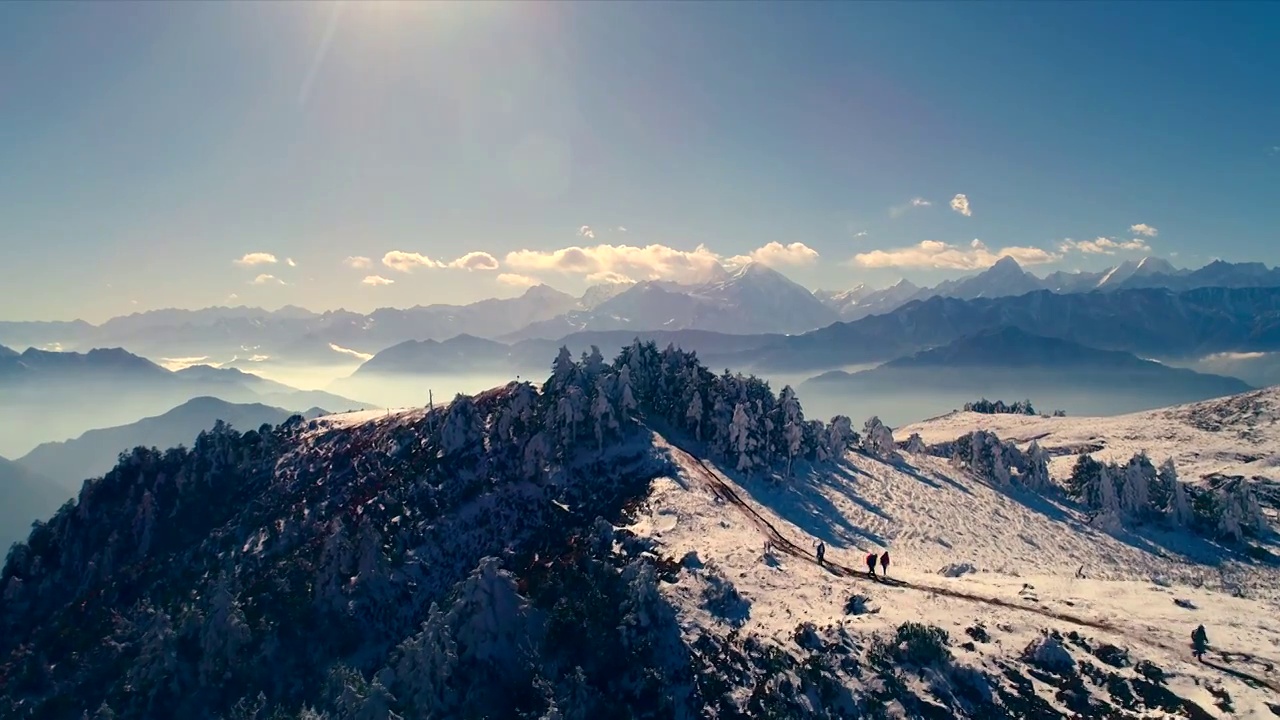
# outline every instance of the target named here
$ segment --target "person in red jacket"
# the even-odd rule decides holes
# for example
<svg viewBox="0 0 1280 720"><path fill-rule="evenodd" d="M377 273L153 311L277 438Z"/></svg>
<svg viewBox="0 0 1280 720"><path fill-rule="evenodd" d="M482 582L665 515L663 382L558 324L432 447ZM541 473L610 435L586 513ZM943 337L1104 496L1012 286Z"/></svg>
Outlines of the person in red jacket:
<svg viewBox="0 0 1280 720"><path fill-rule="evenodd" d="M889 554L887 550L881 554L879 560L882 570L882 575L887 577L887 569L890 563L890 559Z"/></svg>

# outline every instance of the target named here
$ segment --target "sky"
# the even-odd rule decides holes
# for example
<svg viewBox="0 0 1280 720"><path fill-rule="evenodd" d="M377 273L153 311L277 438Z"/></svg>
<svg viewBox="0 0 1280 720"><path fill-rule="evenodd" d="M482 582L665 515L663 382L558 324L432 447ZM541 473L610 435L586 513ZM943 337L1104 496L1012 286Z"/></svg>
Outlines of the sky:
<svg viewBox="0 0 1280 720"><path fill-rule="evenodd" d="M575 293L598 281L660 277L694 282L712 269L756 259L812 289L888 284L903 276L921 284L976 271L1009 254L1034 273L1099 268L1151 254L1196 267L1214 258L1280 264L1280 3L604 3L0 2L0 320L90 320L158 308L238 305L367 309L514 296L538 281Z"/></svg>

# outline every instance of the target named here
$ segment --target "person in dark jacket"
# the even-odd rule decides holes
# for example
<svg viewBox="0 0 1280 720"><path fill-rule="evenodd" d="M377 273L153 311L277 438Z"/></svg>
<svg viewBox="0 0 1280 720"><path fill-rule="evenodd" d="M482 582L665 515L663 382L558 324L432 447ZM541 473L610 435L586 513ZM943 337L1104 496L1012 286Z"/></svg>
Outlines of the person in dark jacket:
<svg viewBox="0 0 1280 720"><path fill-rule="evenodd" d="M866 556L866 563L870 577L875 578L876 574L875 571L877 559L877 554L873 551Z"/></svg>
<svg viewBox="0 0 1280 720"><path fill-rule="evenodd" d="M883 576L887 577L887 569L890 563L889 552L888 554L887 550L880 555L879 561L882 571Z"/></svg>
<svg viewBox="0 0 1280 720"><path fill-rule="evenodd" d="M818 563L821 564L824 562L825 550L825 544L819 540L816 550L816 554Z"/></svg>
<svg viewBox="0 0 1280 720"><path fill-rule="evenodd" d="M1208 646L1207 635L1205 628L1201 623L1192 634L1192 643L1193 653L1198 660L1202 659L1203 654L1207 651Z"/></svg>

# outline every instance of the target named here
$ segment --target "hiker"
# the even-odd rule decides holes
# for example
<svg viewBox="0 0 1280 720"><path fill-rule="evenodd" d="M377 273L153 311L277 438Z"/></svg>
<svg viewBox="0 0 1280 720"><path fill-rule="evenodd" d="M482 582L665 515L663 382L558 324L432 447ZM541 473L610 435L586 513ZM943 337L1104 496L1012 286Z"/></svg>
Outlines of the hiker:
<svg viewBox="0 0 1280 720"><path fill-rule="evenodd" d="M888 554L887 550L881 554L879 561L882 571L882 576L887 577L887 569L890 563L889 552Z"/></svg>
<svg viewBox="0 0 1280 720"><path fill-rule="evenodd" d="M1207 634L1204 625L1200 624L1192 634L1192 644L1193 652L1197 660L1201 660L1203 655L1207 650L1208 645Z"/></svg>
<svg viewBox="0 0 1280 720"><path fill-rule="evenodd" d="M825 548L825 544L819 540L816 550L816 554L818 563L821 564L824 562Z"/></svg>
<svg viewBox="0 0 1280 720"><path fill-rule="evenodd" d="M873 552L867 554L866 559L866 563L870 577L875 579L876 575L875 571L877 559L877 553Z"/></svg>

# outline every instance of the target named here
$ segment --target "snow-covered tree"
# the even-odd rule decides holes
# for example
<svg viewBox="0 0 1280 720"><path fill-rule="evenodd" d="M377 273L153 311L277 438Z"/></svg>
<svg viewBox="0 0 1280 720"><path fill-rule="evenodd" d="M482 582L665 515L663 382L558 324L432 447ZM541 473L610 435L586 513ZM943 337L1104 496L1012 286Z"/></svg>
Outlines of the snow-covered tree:
<svg viewBox="0 0 1280 720"><path fill-rule="evenodd" d="M738 403L734 409L732 424L728 430L730 446L737 457L736 469L740 471L749 471L754 465L752 454L755 445L752 435L756 427L744 403Z"/></svg>
<svg viewBox="0 0 1280 720"><path fill-rule="evenodd" d="M459 650L443 611L433 602L419 632L402 643L397 650L394 665L394 680L392 688L411 717L447 716L455 712L460 699L458 685Z"/></svg>
<svg viewBox="0 0 1280 720"><path fill-rule="evenodd" d="M473 454L483 450L483 426L473 400L469 395L458 394L449 406L441 432L441 447L447 457L465 454Z"/></svg>
<svg viewBox="0 0 1280 720"><path fill-rule="evenodd" d="M862 438L862 446L864 451L871 456L887 460L891 460L897 458L896 445L891 430L881 422L878 416L872 416L865 423Z"/></svg>
<svg viewBox="0 0 1280 720"><path fill-rule="evenodd" d="M629 364L620 370L618 378L618 409L622 418L629 420L639 405L634 394L632 374Z"/></svg>
<svg viewBox="0 0 1280 720"><path fill-rule="evenodd" d="M251 632L237 598L231 591L229 580L224 577L217 582L209 604L200 644L202 653L199 668L201 683L205 685L221 685L225 674L229 674L235 668L241 650L250 640Z"/></svg>
<svg viewBox="0 0 1280 720"><path fill-rule="evenodd" d="M596 381L594 398L591 415L599 449L603 450L605 439L618 429L619 425L615 417L613 407L610 401L610 388L609 377L605 375L599 375Z"/></svg>
<svg viewBox="0 0 1280 720"><path fill-rule="evenodd" d="M919 434L913 432L909 437L905 449L907 453L914 454L926 454L927 448Z"/></svg>
<svg viewBox="0 0 1280 720"><path fill-rule="evenodd" d="M1098 477L1098 494L1099 510L1101 514L1110 514L1118 517L1122 516L1122 509L1120 505L1120 501L1113 478L1113 471L1103 464L1100 469Z"/></svg>
<svg viewBox="0 0 1280 720"><path fill-rule="evenodd" d="M783 424L782 429L787 461L787 475L791 475L792 464L795 457L801 454L802 448L804 417L800 404L793 389L788 384L783 389L779 399Z"/></svg>
<svg viewBox="0 0 1280 720"><path fill-rule="evenodd" d="M1158 471L1158 475L1167 489L1168 503L1164 509L1167 517L1175 525L1179 527L1191 527L1195 520L1185 484L1179 480L1173 458L1168 458L1161 465Z"/></svg>
<svg viewBox="0 0 1280 720"><path fill-rule="evenodd" d="M1156 476L1156 471L1145 453L1137 453L1123 469L1120 491L1121 510L1127 516L1133 518L1142 518L1151 511L1150 494L1150 486Z"/></svg>
<svg viewBox="0 0 1280 720"><path fill-rule="evenodd" d="M1047 452L1034 439L1027 450L1028 469L1020 478L1023 485L1029 489L1038 492L1048 491L1052 486L1048 465L1049 457Z"/></svg>
<svg viewBox="0 0 1280 720"><path fill-rule="evenodd" d="M703 407L703 402L701 393L695 390L685 412L685 419L688 427L692 427L694 431L695 437L698 441L702 441Z"/></svg>

